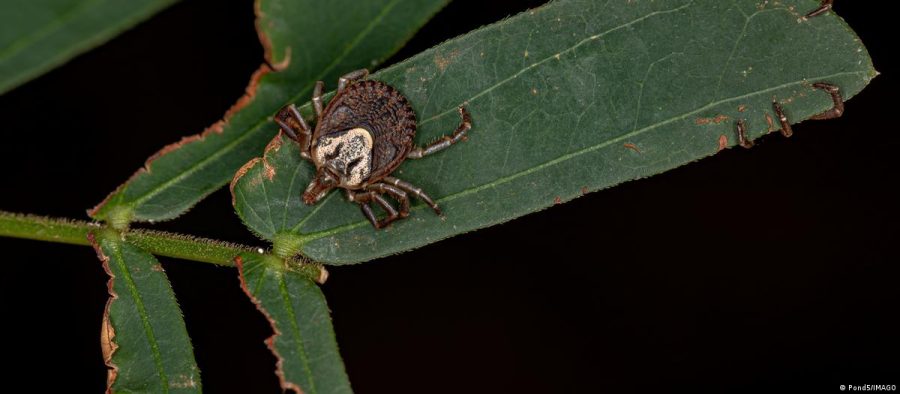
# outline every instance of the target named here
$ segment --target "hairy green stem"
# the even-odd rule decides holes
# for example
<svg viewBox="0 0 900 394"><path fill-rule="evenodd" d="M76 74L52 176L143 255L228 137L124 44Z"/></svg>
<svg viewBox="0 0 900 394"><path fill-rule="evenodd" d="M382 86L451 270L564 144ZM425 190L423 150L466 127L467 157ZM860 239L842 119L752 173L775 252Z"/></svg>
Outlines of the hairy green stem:
<svg viewBox="0 0 900 394"><path fill-rule="evenodd" d="M210 263L227 266L234 266L234 257L243 252L258 251L259 249L220 241L178 234L149 230L133 229L124 233L125 240L156 255ZM45 241L89 246L88 234L106 229L108 227L97 223L19 214L0 211L0 236L5 236Z"/></svg>
<svg viewBox="0 0 900 394"><path fill-rule="evenodd" d="M125 234L125 240L155 255L165 256L229 266L234 266L234 257L243 252L254 251L262 251L262 249L203 238L157 231L140 229L142 230L131 230Z"/></svg>
<svg viewBox="0 0 900 394"><path fill-rule="evenodd" d="M235 266L234 258L240 254L249 252L263 253L263 249L192 236L142 229L131 229L124 233L124 240L156 255L229 266ZM97 223L19 214L0 211L0 236L12 237L78 245L90 245L88 234L101 231L115 231L110 227ZM286 268L308 274L320 284L328 273L318 264L309 264L305 261L294 258L284 258Z"/></svg>
<svg viewBox="0 0 900 394"><path fill-rule="evenodd" d="M38 216L17 214L0 211L0 236L4 236L78 245L90 245L87 235L90 231L100 229L101 226L89 223L63 219L54 219Z"/></svg>

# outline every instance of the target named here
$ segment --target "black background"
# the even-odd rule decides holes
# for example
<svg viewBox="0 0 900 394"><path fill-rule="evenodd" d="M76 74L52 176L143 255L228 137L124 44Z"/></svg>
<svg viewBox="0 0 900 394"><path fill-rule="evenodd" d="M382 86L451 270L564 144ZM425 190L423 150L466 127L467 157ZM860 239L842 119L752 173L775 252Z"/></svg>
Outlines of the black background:
<svg viewBox="0 0 900 394"><path fill-rule="evenodd" d="M843 119L798 124L794 138L768 135L752 150L734 149L649 179L632 182L488 229L466 234L408 253L355 266L334 268L325 287L346 368L358 393L669 391L678 388L719 391L756 391L789 388L838 393L838 384L898 384L898 215L896 97L890 13L875 2L839 1L836 7L865 42L882 76L850 103ZM252 1L185 1L70 63L0 97L2 181L0 210L85 219L85 211L123 181L155 150L216 121L239 96L263 56L253 25ZM99 344L100 321L106 297L106 277L91 248L0 238L3 261L4 375L35 389L68 388L101 392L106 385ZM263 342L271 329L240 290L235 269L162 258L183 310L207 392L279 392L273 361ZM389 65L457 35L539 4L540 1L455 1L430 22ZM152 227L262 246L234 216L227 189L218 191L180 219Z"/></svg>

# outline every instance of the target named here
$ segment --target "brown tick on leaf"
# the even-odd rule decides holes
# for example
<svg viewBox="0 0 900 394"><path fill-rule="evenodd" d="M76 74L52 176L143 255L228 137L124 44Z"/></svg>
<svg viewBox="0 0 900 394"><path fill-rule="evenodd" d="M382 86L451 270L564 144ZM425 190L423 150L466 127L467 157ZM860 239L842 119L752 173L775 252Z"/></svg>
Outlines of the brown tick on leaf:
<svg viewBox="0 0 900 394"><path fill-rule="evenodd" d="M380 229L409 214L409 192L424 201L440 216L441 211L435 202L420 189L405 181L389 176L407 158L418 159L440 151L466 138L466 133L471 127L471 119L464 107L458 107L462 122L452 134L424 147L415 147L416 115L406 98L392 87L379 81L367 80L368 70L360 69L340 77L336 94L323 110L322 97L324 85L322 81L317 82L312 97L317 123L312 131L293 104L280 109L274 120L288 136L299 144L301 157L317 166L315 176L302 195L303 202L309 205L315 204L334 188L344 189L349 201L359 204L364 215L376 229ZM371 201L377 204L388 214L384 219L377 219L370 205ZM385 193L399 202L399 210L394 208L384 197Z"/></svg>

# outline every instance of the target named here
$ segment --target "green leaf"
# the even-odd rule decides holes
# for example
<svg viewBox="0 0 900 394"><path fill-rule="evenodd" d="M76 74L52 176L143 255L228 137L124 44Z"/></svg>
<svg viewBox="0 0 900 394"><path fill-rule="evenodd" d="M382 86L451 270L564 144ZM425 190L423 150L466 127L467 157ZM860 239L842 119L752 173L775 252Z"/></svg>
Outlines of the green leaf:
<svg viewBox="0 0 900 394"><path fill-rule="evenodd" d="M200 372L194 360L193 351L182 316L167 278L160 263L150 254L143 250L119 239L117 234L109 232L92 235L91 240L109 277L108 286L110 298L106 305L102 330L102 342L104 358L108 368L108 387L113 392L168 392L197 393L201 392Z"/></svg>
<svg viewBox="0 0 900 394"><path fill-rule="evenodd" d="M305 275L284 268L282 260L273 256L254 253L244 253L235 259L239 269L242 288L269 321L274 333L266 342L277 359L276 373L284 390L292 389L299 393L352 393L337 346L325 298L317 285Z"/></svg>
<svg viewBox="0 0 900 394"><path fill-rule="evenodd" d="M356 263L421 246L457 234L500 223L619 183L656 174L713 154L736 143L735 120L746 119L751 139L773 131L773 98L782 103L790 120L795 123L832 107L830 96L810 84L823 80L840 86L846 99L859 92L876 74L864 47L840 18L831 13L804 21L802 13L817 7L819 1L801 0L775 2L700 0L645 1L613 0L604 2L571 0L556 2L454 39L372 76L397 88L409 98L420 119L417 143L422 144L452 131L460 121L456 107L466 105L474 122L467 141L428 158L405 161L393 175L416 185L437 200L446 215L441 219L420 202L413 206L410 216L385 230L374 230L357 208L336 191L312 207L302 204L299 196L311 178L312 165L301 161L296 145L275 138L263 158L247 164L232 184L236 211L253 232L277 244L288 244L314 260L332 264Z"/></svg>
<svg viewBox="0 0 900 394"><path fill-rule="evenodd" d="M5 92L65 62L75 56L106 41L175 2L171 0L10 0L0 3L0 94Z"/></svg>
<svg viewBox="0 0 900 394"><path fill-rule="evenodd" d="M339 76L354 69L376 66L397 50L422 25L445 4L447 0L381 0L360 2L355 0L259 0L257 27L266 50L266 59L280 72L273 72L265 65L255 73L244 96L229 110L224 119L203 132L166 147L149 159L143 167L89 214L96 219L109 221L120 227L133 220L166 220L180 215L208 194L226 184L241 165L259 153L277 131L270 119L275 112L286 104L309 96L316 80L323 80L333 85Z"/></svg>

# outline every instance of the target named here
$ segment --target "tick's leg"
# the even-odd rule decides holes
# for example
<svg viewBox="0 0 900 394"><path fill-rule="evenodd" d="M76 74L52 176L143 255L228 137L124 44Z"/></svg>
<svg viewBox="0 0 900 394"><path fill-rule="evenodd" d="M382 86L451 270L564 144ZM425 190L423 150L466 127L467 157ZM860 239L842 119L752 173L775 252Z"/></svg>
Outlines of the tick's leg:
<svg viewBox="0 0 900 394"><path fill-rule="evenodd" d="M823 120L837 118L843 115L844 109L844 102L839 87L828 83L819 82L812 85L814 88L822 90L830 94L833 102L833 107L827 111L813 116L809 119L818 120ZM775 113L778 118L781 128L781 133L786 137L790 137L793 133L792 128L785 114L782 106L775 100L773 107Z"/></svg>
<svg viewBox="0 0 900 394"><path fill-rule="evenodd" d="M753 142L747 138L746 133L746 127L744 119L739 119L736 124L736 130L738 137L739 145L744 148L748 149L754 146Z"/></svg>
<svg viewBox="0 0 900 394"><path fill-rule="evenodd" d="M310 128L294 105L290 104L282 108L276 115L274 120L288 136L299 144L301 157L307 160L311 160L310 155L310 147L311 133Z"/></svg>
<svg viewBox="0 0 900 394"><path fill-rule="evenodd" d="M426 194L422 190L407 182L393 177L386 177L382 180L414 195L432 208L437 215L441 215L441 211L437 204Z"/></svg>
<svg viewBox="0 0 900 394"><path fill-rule="evenodd" d="M348 191L347 195L350 200L359 204L363 214L372 224L377 230L385 227L401 216L390 204L389 202L379 195L379 192L373 190L361 193L353 193ZM369 201L375 201L387 213L387 217L379 221L374 212L369 205Z"/></svg>
<svg viewBox="0 0 900 394"><path fill-rule="evenodd" d="M812 86L817 89L823 90L830 94L833 102L833 107L827 111L813 116L809 119L818 120L823 120L841 117L844 111L844 102L839 87L825 82L819 82L812 85Z"/></svg>
<svg viewBox="0 0 900 394"><path fill-rule="evenodd" d="M407 217L409 214L409 199L406 193L399 188L386 183L376 183L369 186L367 189L380 193L386 193L390 195L400 203L399 213L400 217Z"/></svg>
<svg viewBox="0 0 900 394"><path fill-rule="evenodd" d="M783 108L777 101L773 101L773 108L775 113L778 118L781 127L780 131L784 137L791 137L793 133L792 128L783 110Z"/></svg>
<svg viewBox="0 0 900 394"><path fill-rule="evenodd" d="M337 91L339 93L345 89L350 83L360 79L364 79L368 76L369 72L367 69L360 69L349 73L339 78L338 86Z"/></svg>
<svg viewBox="0 0 900 394"><path fill-rule="evenodd" d="M359 205L363 214L377 230L380 228L379 223L374 213L368 203L369 202L359 203Z"/></svg>
<svg viewBox="0 0 900 394"><path fill-rule="evenodd" d="M825 13L831 9L833 4L833 0L822 0L820 6L816 9L808 13L805 17L808 18L816 17Z"/></svg>
<svg viewBox="0 0 900 394"><path fill-rule="evenodd" d="M278 112L274 118L275 122L282 128L289 137L299 142L299 135L306 134L310 134L310 129L308 125L299 113L299 112L293 104L291 104L284 107Z"/></svg>
<svg viewBox="0 0 900 394"><path fill-rule="evenodd" d="M396 220L402 216L391 206L389 202L380 195L374 192L372 195L373 200L382 207L382 209L389 215L378 222L377 228L382 228L386 227Z"/></svg>
<svg viewBox="0 0 900 394"><path fill-rule="evenodd" d="M324 83L322 81L318 81L315 86L312 97L313 106L317 117L317 119L321 119L322 114L323 110L322 96L324 87Z"/></svg>
<svg viewBox="0 0 900 394"><path fill-rule="evenodd" d="M370 193L364 193L358 194L350 190L347 190L347 197L349 201L357 203L360 207L363 214L377 230L379 227L378 221L369 204L371 197Z"/></svg>
<svg viewBox="0 0 900 394"><path fill-rule="evenodd" d="M459 107L458 110L462 119L460 124L454 132L449 136L444 136L439 140L432 143L425 147L417 147L410 152L406 158L415 159L421 158L445 149L461 140L466 139L467 132L471 127L471 120L470 116L464 107Z"/></svg>

